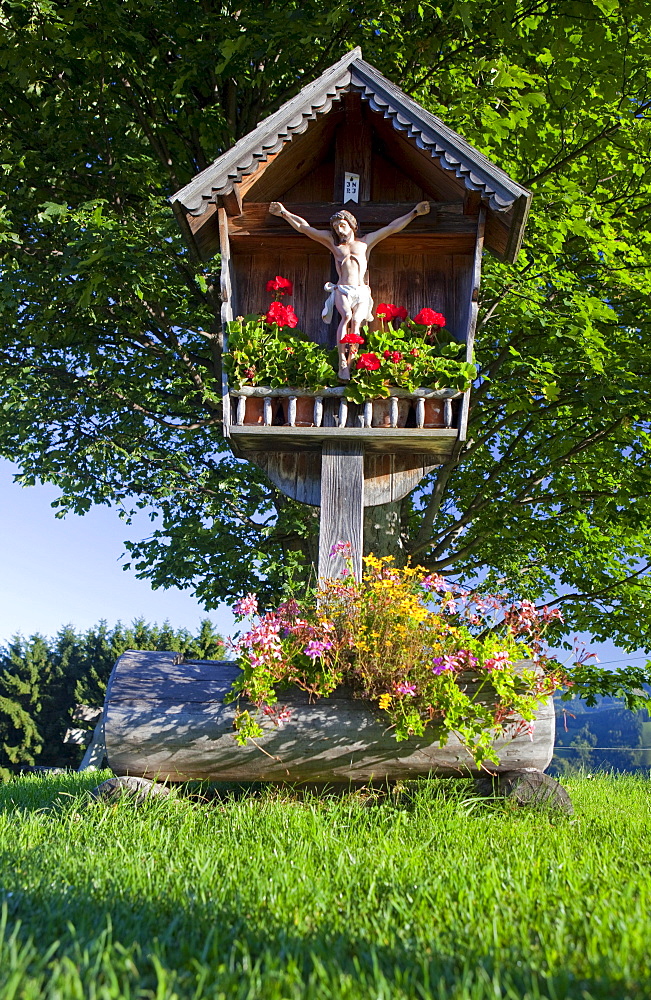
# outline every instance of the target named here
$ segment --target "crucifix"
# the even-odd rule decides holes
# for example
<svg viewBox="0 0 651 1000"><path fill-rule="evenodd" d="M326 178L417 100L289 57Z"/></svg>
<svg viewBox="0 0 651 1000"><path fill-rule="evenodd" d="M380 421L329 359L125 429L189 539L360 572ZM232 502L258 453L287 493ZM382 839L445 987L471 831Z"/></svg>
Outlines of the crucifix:
<svg viewBox="0 0 651 1000"><path fill-rule="evenodd" d="M284 219L298 232L327 247L333 255L338 276L338 283L327 282L324 287L328 294L321 317L327 323L332 319L334 307L339 314L340 320L337 331L337 345L339 357L338 377L342 381L350 381L350 365L363 341L360 334L361 326L373 320L373 301L368 279L368 260L371 250L382 241L402 230L417 217L429 213L430 205L428 201L421 201L409 212L397 218L385 226L365 236L359 236L357 219L346 209L337 212L330 218L330 230L317 230L304 219L287 210L281 202L273 201L269 208L270 213Z"/></svg>

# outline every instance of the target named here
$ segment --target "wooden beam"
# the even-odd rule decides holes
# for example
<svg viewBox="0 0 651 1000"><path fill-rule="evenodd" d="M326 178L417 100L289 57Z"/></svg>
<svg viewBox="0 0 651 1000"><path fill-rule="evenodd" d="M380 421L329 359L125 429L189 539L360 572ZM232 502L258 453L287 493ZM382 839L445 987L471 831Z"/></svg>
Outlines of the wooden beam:
<svg viewBox="0 0 651 1000"><path fill-rule="evenodd" d="M475 229L469 233L447 233L411 234L406 230L389 237L379 245L370 258L372 264L376 252L381 254L472 255L475 244ZM233 255L261 253L286 255L296 254L302 258L312 254L329 258L329 250L300 234L290 232L286 234L263 235L255 234L230 237Z"/></svg>
<svg viewBox="0 0 651 1000"><path fill-rule="evenodd" d="M296 135L277 152L268 154L253 173L243 178L241 184L241 193L243 198L249 197L257 201L282 199L282 195L315 168L327 154L336 127L343 118L343 112L334 108L327 115L320 115L310 123L305 133Z"/></svg>
<svg viewBox="0 0 651 1000"><path fill-rule="evenodd" d="M361 442L325 442L322 449L319 550L319 579L335 579L344 575L346 568L342 555L330 556L331 548L339 542L350 542L355 579L361 580L363 536L364 486L364 446Z"/></svg>
<svg viewBox="0 0 651 1000"><path fill-rule="evenodd" d="M371 196L372 154L372 131L370 125L362 111L360 94L354 93L345 93L342 98L345 120L337 129L335 141L335 165L333 198L339 205L343 204L344 179L345 172L357 173L360 177L359 205L369 201ZM358 203L348 203L347 205L353 213Z"/></svg>
<svg viewBox="0 0 651 1000"><path fill-rule="evenodd" d="M484 241L486 218L486 209L483 205L480 209L477 230L476 242L468 305L468 319L466 349L466 361L472 361L475 335L478 313L478 301L481 278L481 266ZM466 440L469 412L470 392L468 389L462 400L459 421L459 443Z"/></svg>
<svg viewBox="0 0 651 1000"><path fill-rule="evenodd" d="M226 209L226 214L230 217L235 217L240 215L242 211L242 197L239 184L234 184L233 189L230 193L220 196L221 205Z"/></svg>
<svg viewBox="0 0 651 1000"><path fill-rule="evenodd" d="M471 217L463 213L463 203L432 203L429 215L417 216L402 233L434 233L443 232L469 234L476 234L477 216ZM248 202L243 205L242 214L236 218L229 218L229 233L232 238L248 235L271 235L294 232L283 219L269 214L269 202ZM415 206L413 201L407 202L376 202L365 205L347 205L358 220L363 234L386 225ZM305 218L309 223L317 228L328 229L330 217L341 207L341 202L288 203L284 206L291 212Z"/></svg>

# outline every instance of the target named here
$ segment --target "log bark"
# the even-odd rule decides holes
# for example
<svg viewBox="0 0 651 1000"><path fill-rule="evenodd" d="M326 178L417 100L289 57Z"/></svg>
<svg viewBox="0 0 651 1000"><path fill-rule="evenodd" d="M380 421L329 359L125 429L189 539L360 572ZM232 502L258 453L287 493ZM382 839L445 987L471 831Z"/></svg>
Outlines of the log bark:
<svg viewBox="0 0 651 1000"><path fill-rule="evenodd" d="M302 692L290 691L281 700L292 712L283 729L264 722L265 736L241 748L233 740L236 706L223 703L240 669L230 661L187 661L179 664L177 654L128 651L117 662L110 679L104 711L106 747L109 765L116 775L131 775L172 782L199 780L295 782L331 782L409 779L431 775L464 776L479 773L465 748L453 737L444 748L430 738L396 742L377 710L342 689L312 703ZM554 711L551 698L541 705L532 741L526 734L497 742L501 765L490 769L496 773L534 767L544 771L552 759L554 739Z"/></svg>

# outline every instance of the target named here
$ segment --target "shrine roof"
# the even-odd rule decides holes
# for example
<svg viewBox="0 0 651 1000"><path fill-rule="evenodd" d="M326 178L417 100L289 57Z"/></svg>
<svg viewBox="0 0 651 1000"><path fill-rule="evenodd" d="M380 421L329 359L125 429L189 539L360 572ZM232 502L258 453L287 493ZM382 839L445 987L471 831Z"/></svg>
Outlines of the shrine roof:
<svg viewBox="0 0 651 1000"><path fill-rule="evenodd" d="M452 173L466 190L479 192L482 201L491 212L511 215L505 222L510 230L508 259L514 259L520 244L532 194L449 127L440 119L426 110L362 58L361 49L357 46L278 109L171 197L176 210L195 217L203 215L211 203L232 192L235 186L294 137L305 132L314 119L329 112L343 93L358 92L374 112L378 112L423 151L429 153L433 163Z"/></svg>

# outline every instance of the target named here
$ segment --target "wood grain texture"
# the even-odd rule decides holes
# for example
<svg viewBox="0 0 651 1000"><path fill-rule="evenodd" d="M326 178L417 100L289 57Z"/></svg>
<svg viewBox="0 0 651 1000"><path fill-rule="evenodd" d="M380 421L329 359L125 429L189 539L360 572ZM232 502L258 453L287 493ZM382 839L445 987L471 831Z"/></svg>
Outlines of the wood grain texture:
<svg viewBox="0 0 651 1000"><path fill-rule="evenodd" d="M406 238L413 234L449 233L476 236L477 214L471 216L464 214L462 202L440 203L431 201L430 213L416 217L400 235ZM256 234L262 237L289 234L294 240L306 241L306 237L292 230L284 219L269 213L269 202L255 202L245 201L241 215L229 219L229 235L233 238ZM360 235L364 235L389 223L414 207L415 201L411 199L357 204L349 203L347 207L355 216L360 226ZM327 200L322 202L290 202L286 200L282 203L291 212L304 218L314 227L327 230L331 216L341 208L341 202Z"/></svg>
<svg viewBox="0 0 651 1000"><path fill-rule="evenodd" d="M307 428L279 426L267 427L260 425L230 425L230 442L242 457L248 457L250 453L267 451L320 450L321 446L329 442L361 443L368 453L400 453L414 455L427 454L431 464L440 464L449 458L458 436L455 428L369 428L326 426L327 413L324 413L324 426ZM328 403L339 403L335 400L324 400L324 411Z"/></svg>
<svg viewBox="0 0 651 1000"><path fill-rule="evenodd" d="M350 542L353 570L357 579L361 579L363 544L364 474L364 446L362 442L326 441L322 446L319 548L319 559L318 574L320 579L341 577L347 571L342 555L330 556L332 546L341 541Z"/></svg>
<svg viewBox="0 0 651 1000"><path fill-rule="evenodd" d="M371 194L372 130L363 109L360 95L350 92L342 95L341 104L344 110L345 120L338 128L335 137L335 166L332 198L343 203L344 175L346 171L357 173L360 177L359 199L361 203L369 201Z"/></svg>
<svg viewBox="0 0 651 1000"><path fill-rule="evenodd" d="M482 206L478 217L476 244L469 285L466 291L467 305L466 361L472 361L474 352L474 343L478 313L478 299L481 280L481 267L484 242L486 214L486 209ZM461 404L459 422L459 441L465 441L467 434L467 430L470 408L470 389L464 395Z"/></svg>
<svg viewBox="0 0 651 1000"><path fill-rule="evenodd" d="M364 507L377 506L402 499L417 486L421 479L436 467L427 455L395 454L364 454ZM248 456L284 494L297 501L319 507L321 502L321 452L271 452L252 453Z"/></svg>
<svg viewBox="0 0 651 1000"><path fill-rule="evenodd" d="M144 661L141 653L130 651L118 659L110 679L104 710L106 747L110 767L118 775L131 775L170 781L205 780L290 782L406 779L434 775L462 776L477 773L465 749L453 737L444 748L430 738L396 742L375 710L363 701L352 699L344 688L310 705L307 695L291 689L281 700L292 710L288 722L281 730L265 720L262 724L266 734L253 745L238 747L232 738L236 705L224 705L224 699L239 671L234 663L223 661L192 661L175 665L172 654L150 653ZM530 767L545 769L552 758L555 727L552 699L541 704L532 741L526 735L496 742L501 764L493 769L497 773Z"/></svg>
<svg viewBox="0 0 651 1000"><path fill-rule="evenodd" d="M334 105L330 112L313 120L304 133L293 137L291 141L286 143L280 152L269 156L266 162L261 162L255 173L244 179L241 184L242 196L248 201L261 201L282 200L285 192L301 181L310 184L310 175L327 156L333 143L336 130L344 120L344 113L340 105ZM310 190L308 200L315 200Z"/></svg>

